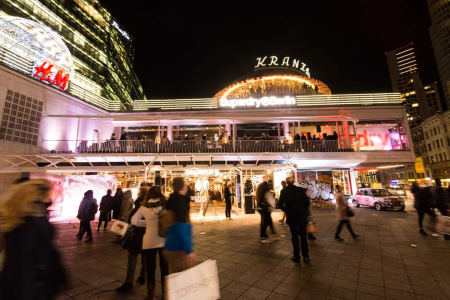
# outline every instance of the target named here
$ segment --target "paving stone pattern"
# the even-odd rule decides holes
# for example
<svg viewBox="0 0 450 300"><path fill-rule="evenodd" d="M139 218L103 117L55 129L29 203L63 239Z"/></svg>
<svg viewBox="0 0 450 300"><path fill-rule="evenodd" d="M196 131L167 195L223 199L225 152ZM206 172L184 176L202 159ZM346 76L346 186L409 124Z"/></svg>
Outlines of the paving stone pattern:
<svg viewBox="0 0 450 300"><path fill-rule="evenodd" d="M240 299L305 299L359 299L363 300L382 299L450 299L450 242L434 236L423 237L418 234L417 215L413 209L406 212L384 211L379 212L369 208L355 208L356 217L352 219L355 231L361 236L361 240L352 241L345 227L341 235L346 241L338 242L333 239L337 223L335 210L314 208L314 216L319 228L316 241L309 242L311 263L296 264L290 261L292 249L288 227L277 222L282 213L274 212L273 217L278 233L270 236L270 244L261 244L258 237L259 214L239 216L230 221L221 220L220 224L210 221L202 225L195 221L194 228L195 251L199 262L209 259L217 260L220 280L221 299L229 300ZM117 294L114 290L122 284L126 276L127 252L118 245L111 243L115 236L108 231L94 232L94 243L88 244L73 238L78 230L78 223L54 225L59 229L57 243L70 274L72 288L57 299L145 299L147 286L138 285L127 295ZM161 287L157 282L157 296L161 297ZM219 214L223 215L223 207L218 207ZM92 228L97 227L93 221ZM141 271L138 265L136 272Z"/></svg>

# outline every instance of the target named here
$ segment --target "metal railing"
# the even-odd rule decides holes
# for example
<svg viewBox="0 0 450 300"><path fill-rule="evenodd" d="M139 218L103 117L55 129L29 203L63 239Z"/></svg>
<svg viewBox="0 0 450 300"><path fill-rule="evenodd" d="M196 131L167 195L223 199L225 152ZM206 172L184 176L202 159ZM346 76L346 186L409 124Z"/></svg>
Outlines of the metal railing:
<svg viewBox="0 0 450 300"><path fill-rule="evenodd" d="M290 144L283 140L230 140L227 144L220 141L202 140L173 140L175 141L164 140L159 143L153 140L116 140L94 141L90 140L76 141L72 140L58 141L45 140L42 146L42 152L47 153L237 153L304 152L359 152L359 141L343 140L323 140L301 141L294 141Z"/></svg>

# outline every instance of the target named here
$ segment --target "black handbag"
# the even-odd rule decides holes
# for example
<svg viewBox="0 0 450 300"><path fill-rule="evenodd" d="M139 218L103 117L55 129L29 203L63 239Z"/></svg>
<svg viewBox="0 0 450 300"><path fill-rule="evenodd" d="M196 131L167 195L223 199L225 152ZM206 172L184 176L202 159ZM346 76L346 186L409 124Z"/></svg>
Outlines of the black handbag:
<svg viewBox="0 0 450 300"><path fill-rule="evenodd" d="M352 209L350 209L347 205L347 217L354 217L355 215Z"/></svg>
<svg viewBox="0 0 450 300"><path fill-rule="evenodd" d="M129 228L127 231L123 237L121 238L119 242L122 247L122 248L127 250L133 248L135 245L134 238L135 234L133 228L130 228L132 226L129 226Z"/></svg>

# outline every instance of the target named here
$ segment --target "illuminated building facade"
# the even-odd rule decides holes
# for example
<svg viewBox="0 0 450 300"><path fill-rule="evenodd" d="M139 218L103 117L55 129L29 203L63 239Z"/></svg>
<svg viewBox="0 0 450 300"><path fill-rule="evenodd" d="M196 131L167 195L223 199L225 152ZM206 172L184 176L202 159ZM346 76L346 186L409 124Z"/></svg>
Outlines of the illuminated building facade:
<svg viewBox="0 0 450 300"><path fill-rule="evenodd" d="M110 109L131 108L134 99L146 99L142 88L133 68L134 52L132 36L125 30L97 0L0 0L1 39L10 43L0 45L0 63L13 68L25 74L29 74L36 63L36 53L26 53L19 48L33 48L23 36L36 37L37 32L42 37L49 37L61 49L71 56L70 69L58 69L56 65L52 67L54 74L50 76L52 81L56 79L55 84L59 82L61 88L66 73L70 78L70 82L62 88L78 98L103 108ZM37 39L34 44L39 44L41 56L48 57L46 52L50 46L42 44ZM41 80L47 83L50 79L44 75ZM37 66L44 69L50 65L41 65ZM19 44L14 48L10 47L15 43ZM64 73L57 75L60 70ZM62 51L54 54L60 55Z"/></svg>
<svg viewBox="0 0 450 300"><path fill-rule="evenodd" d="M430 35L442 86L446 103L447 109L450 109L450 25L449 21L450 15L450 2L446 0L427 0L429 13L431 20Z"/></svg>
<svg viewBox="0 0 450 300"><path fill-rule="evenodd" d="M436 83L423 86L420 79L416 56L413 44L407 45L386 53L393 91L401 94L403 103L406 107L409 124L412 127L419 125L425 119L435 114L443 111Z"/></svg>

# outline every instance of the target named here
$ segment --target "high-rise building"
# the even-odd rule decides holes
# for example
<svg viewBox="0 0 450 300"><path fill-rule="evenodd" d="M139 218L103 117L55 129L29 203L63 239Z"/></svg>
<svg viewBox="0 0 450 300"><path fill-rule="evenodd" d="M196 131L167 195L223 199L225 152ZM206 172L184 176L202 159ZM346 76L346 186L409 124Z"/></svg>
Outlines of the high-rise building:
<svg viewBox="0 0 450 300"><path fill-rule="evenodd" d="M71 72L71 80L67 92L81 99L94 103L105 99L121 103L123 107L129 107L135 99L145 99L144 91L133 69L134 50L133 45L133 38L106 9L102 6L98 0L0 0L0 14L2 26L19 33L33 26L38 30L45 31L49 28L58 34L62 41L67 47L73 59L73 72ZM11 66L10 60L18 59L17 55L8 52L9 50L4 44L0 44L1 55L0 62ZM29 73L30 68L29 63L24 56L20 58L24 73ZM15 67L21 64L14 62ZM36 24L46 26L40 28ZM25 44L29 42L20 40Z"/></svg>
<svg viewBox="0 0 450 300"><path fill-rule="evenodd" d="M442 111L442 107L436 83L425 86L422 85L419 73L414 47L412 43L386 53L387 60L388 64L393 91L401 94L403 103L406 107L408 120L411 127L417 126L423 121L434 114Z"/></svg>
<svg viewBox="0 0 450 300"><path fill-rule="evenodd" d="M438 69L446 103L447 109L450 109L450 21L449 23L450 15L450 1L446 0L427 0L429 12L431 20L430 35L438 68Z"/></svg>

